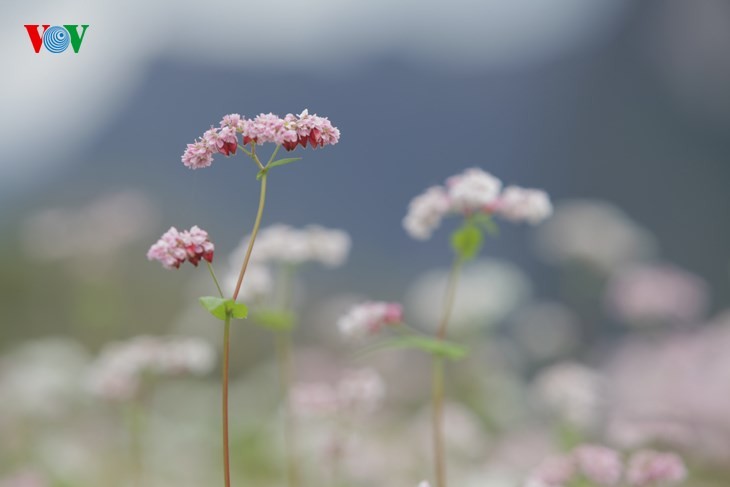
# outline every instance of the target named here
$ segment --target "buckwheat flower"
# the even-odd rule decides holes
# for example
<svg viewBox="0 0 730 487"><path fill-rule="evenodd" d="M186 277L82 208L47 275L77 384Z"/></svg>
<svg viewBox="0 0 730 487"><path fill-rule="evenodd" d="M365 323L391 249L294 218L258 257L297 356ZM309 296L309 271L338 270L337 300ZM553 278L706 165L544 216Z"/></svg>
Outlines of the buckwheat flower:
<svg viewBox="0 0 730 487"><path fill-rule="evenodd" d="M51 484L39 473L32 470L24 470L7 476L0 478L0 487L47 487Z"/></svg>
<svg viewBox="0 0 730 487"><path fill-rule="evenodd" d="M224 115L220 123L220 128L228 127L232 129L236 132L242 132L245 122L241 115L236 113Z"/></svg>
<svg viewBox="0 0 730 487"><path fill-rule="evenodd" d="M88 379L89 390L94 394L108 400L117 401L129 400L138 393L141 382L147 374L162 376L201 375L210 371L214 364L215 353L212 346L203 340L192 338L158 337L140 336L123 343L113 343L104 348L96 361L90 368Z"/></svg>
<svg viewBox="0 0 730 487"><path fill-rule="evenodd" d="M147 255L148 260L157 260L167 269L179 268L181 264L187 260L196 267L201 259L212 262L214 254L214 245L209 239L207 232L194 225L188 232L187 230L180 232L173 226L154 244L149 249Z"/></svg>
<svg viewBox="0 0 730 487"><path fill-rule="evenodd" d="M205 140L197 140L191 144L187 144L187 147L182 156L182 161L185 166L191 169L197 169L207 167L212 164L213 156L213 151L209 145L207 144Z"/></svg>
<svg viewBox="0 0 730 487"><path fill-rule="evenodd" d="M406 231L412 238L420 240L427 240L439 226L443 218L450 211L450 202L447 194L443 187L439 186L434 186L412 199L409 205L407 214L403 220L403 225Z"/></svg>
<svg viewBox="0 0 730 487"><path fill-rule="evenodd" d="M597 485L609 487L617 485L622 476L623 470L623 463L619 453L612 449L606 447L595 445L582 445L573 451L577 466L581 473L589 480Z"/></svg>
<svg viewBox="0 0 730 487"><path fill-rule="evenodd" d="M368 368L352 370L347 370L337 384L336 389L341 408L363 413L372 413L380 406L385 395L385 385L383 380L380 375L374 369Z"/></svg>
<svg viewBox="0 0 730 487"><path fill-rule="evenodd" d="M582 428L591 428L597 421L600 416L604 386L604 378L595 370L581 364L570 362L566 362L553 365L541 372L535 380L533 387L538 399L561 419Z"/></svg>
<svg viewBox="0 0 730 487"><path fill-rule="evenodd" d="M211 151L223 154L227 156L236 153L238 142L236 131L236 129L229 126L225 126L219 129L212 128L205 132L203 136L203 139Z"/></svg>
<svg viewBox="0 0 730 487"><path fill-rule="evenodd" d="M287 114L284 119L287 127L294 131L297 134L295 140L290 138L283 142L283 147L288 151L294 150L299 145L306 147L308 143L313 149L327 145L334 145L339 141L340 133L338 129L332 125L330 121L325 117L320 117L316 115L310 115L306 108L303 112L296 116L291 114Z"/></svg>
<svg viewBox="0 0 730 487"><path fill-rule="evenodd" d="M353 307L343 316L338 320L337 325L341 333L348 338L360 338L377 333L384 327L388 325L397 324L402 321L402 307L399 303L379 302L366 302Z"/></svg>
<svg viewBox="0 0 730 487"><path fill-rule="evenodd" d="M525 487L541 486L539 487L564 487L572 480L576 473L576 464L574 458L569 455L556 455L547 458L541 462L529 477Z"/></svg>
<svg viewBox="0 0 730 487"><path fill-rule="evenodd" d="M281 224L276 224L262 229L259 233L252 256L252 260L260 264L266 264L277 263L293 265L299 265L308 262L318 262L329 267L335 267L343 264L349 253L351 242L349 235L342 230L330 229L313 225L300 229ZM244 243L244 248L247 243L249 236Z"/></svg>
<svg viewBox="0 0 730 487"><path fill-rule="evenodd" d="M649 450L642 450L633 454L629 461L627 469L627 480L630 486L635 487L658 487L675 485L685 480L687 476L687 469L682 459L677 455L673 453L665 453Z"/></svg>
<svg viewBox="0 0 730 487"><path fill-rule="evenodd" d="M259 145L267 143L283 144L297 139L297 134L294 128L287 126L285 120L272 113L264 114L262 113L249 122L243 123L242 128L244 146L252 142Z"/></svg>
<svg viewBox="0 0 730 487"><path fill-rule="evenodd" d="M446 183L452 211L468 214L480 211L489 210L494 203L498 200L502 186L501 181L492 175L479 168L471 168L458 175L450 177Z"/></svg>
<svg viewBox="0 0 730 487"><path fill-rule="evenodd" d="M290 402L293 412L302 417L321 416L325 416L335 414L338 410L340 406L336 390L330 385L323 382L305 382L293 385L290 395Z"/></svg>
<svg viewBox="0 0 730 487"><path fill-rule="evenodd" d="M344 231L336 229L330 229L319 226L312 225L305 228L310 249L310 256L311 260L319 262L328 267L337 267L342 265L347 259L351 246L351 239L348 233Z"/></svg>
<svg viewBox="0 0 730 487"><path fill-rule="evenodd" d="M605 297L606 306L618 317L631 324L680 323L693 323L702 318L708 307L708 286L700 277L670 265L640 265L626 268L618 271L609 282Z"/></svg>
<svg viewBox="0 0 730 487"><path fill-rule="evenodd" d="M516 222L527 222L533 225L540 223L552 214L552 205L546 192L538 189L529 189L516 186L509 186L502 192L496 205L495 212L504 218Z"/></svg>

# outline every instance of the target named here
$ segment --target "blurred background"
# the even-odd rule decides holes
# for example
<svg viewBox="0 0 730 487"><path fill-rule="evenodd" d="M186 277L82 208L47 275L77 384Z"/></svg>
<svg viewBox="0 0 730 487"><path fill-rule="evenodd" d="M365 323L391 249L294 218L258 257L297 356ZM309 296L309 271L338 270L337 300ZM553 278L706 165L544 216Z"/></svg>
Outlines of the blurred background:
<svg viewBox="0 0 730 487"><path fill-rule="evenodd" d="M688 485L727 486L730 457L730 366L722 345L730 345L730 229L730 3L720 0L610 1L456 0L450 3L403 1L140 2L32 1L2 5L0 101L0 247L6 257L0 276L0 475L0 485L133 485L126 458L129 415L125 404L91 394L87 380L106 346L141 335L195 337L218 348L221 329L196 303L196 296L215 293L204 270L187 266L170 273L144 258L148 247L169 227L202 226L216 243L216 266L222 274L252 224L259 195L254 166L242 157L218 157L210 169L192 172L179 162L184 147L227 113L298 113L304 109L328 117L343 133L339 144L321 151L302 151L303 160L272 173L264 224L319 225L346 230L353 240L348 262L335 270L309 265L298 274L295 288L297 381L337 381L351 367L373 367L384 382L384 403L350 450L354 459L342 468L348 485L412 485L430 474L428 451L407 451L426 430L428 378L411 380L427 363L416 355L395 352L354 362L336 332L336 319L351 303L364 298L403 301L412 324L427 329L433 320L449 262L448 224L426 243L410 240L400 224L412 196L468 167L479 166L510 184L545 188L557 208L553 218L538 228L505 224L464 276L453 335L476 344L469 360L453 369L454 483L460 486L515 487L541 457L567 444L594 440L624 450L657 444L682 453L696 474ZM205 376L159 380L144 408L145 485L202 485L219 481L217 365ZM245 323L234 330L234 475L255 485L281 485L274 376L269 335ZM34 53L23 24L90 24L79 53ZM332 456L331 434L320 417L301 442L316 445L307 454ZM321 474L311 460L312 479Z"/></svg>

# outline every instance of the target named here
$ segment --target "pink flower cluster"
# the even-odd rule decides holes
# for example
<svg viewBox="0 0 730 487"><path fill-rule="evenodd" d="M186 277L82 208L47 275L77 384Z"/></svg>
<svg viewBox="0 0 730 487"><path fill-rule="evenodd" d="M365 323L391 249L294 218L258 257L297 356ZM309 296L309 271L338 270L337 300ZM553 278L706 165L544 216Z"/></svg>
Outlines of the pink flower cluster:
<svg viewBox="0 0 730 487"><path fill-rule="evenodd" d="M403 316L402 306L398 303L384 302L365 302L352 307L348 312L339 319L337 325L341 333L348 338L359 338L377 333L385 326L400 323L402 322Z"/></svg>
<svg viewBox="0 0 730 487"><path fill-rule="evenodd" d="M214 253L214 245L209 239L208 233L194 225L190 230L178 231L175 227L171 227L156 243L152 245L148 251L147 256L148 260L158 260L166 269L180 268L178 267L187 260L196 267L201 259L212 262Z"/></svg>
<svg viewBox="0 0 730 487"><path fill-rule="evenodd" d="M403 221L404 228L414 239L427 240L440 224L443 218L451 213L468 216L478 213L489 215L497 215L514 222L527 222L533 225L539 223L552 214L552 205L547 194L541 190L510 186L502 190L502 182L492 175L478 168L470 168L459 174L448 178L444 186L434 186L414 198L409 205L408 212Z"/></svg>
<svg viewBox="0 0 730 487"><path fill-rule="evenodd" d="M631 456L625 466L621 455L613 449L596 445L581 445L568 454L557 455L544 460L528 479L525 487L563 487L579 482L583 479L596 486L607 487L619 486L623 478L630 487L654 487L674 485L686 479L686 468L681 458L674 453L662 453L650 450L641 450Z"/></svg>
<svg viewBox="0 0 730 487"><path fill-rule="evenodd" d="M327 118L310 114L306 109L298 115L288 114L282 118L272 113L261 114L252 119L247 119L238 114L230 114L223 117L218 128L211 127L201 138L188 145L182 157L183 164L192 169L207 167L212 163L213 156L218 153L228 156L236 153L239 142L238 135L242 137L243 145L271 143L283 146L287 151L294 150L297 146L317 148L335 144L339 141L340 133Z"/></svg>

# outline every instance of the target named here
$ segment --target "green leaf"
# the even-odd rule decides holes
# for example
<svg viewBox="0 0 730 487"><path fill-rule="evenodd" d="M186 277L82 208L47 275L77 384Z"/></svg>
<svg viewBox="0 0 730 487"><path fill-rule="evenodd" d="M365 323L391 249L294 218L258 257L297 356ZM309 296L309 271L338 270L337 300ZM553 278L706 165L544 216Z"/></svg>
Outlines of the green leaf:
<svg viewBox="0 0 730 487"><path fill-rule="evenodd" d="M278 331L285 331L293 329L295 322L295 318L294 314L288 311L265 309L261 309L256 311L253 317L255 323L258 325L271 330Z"/></svg>
<svg viewBox="0 0 730 487"><path fill-rule="evenodd" d="M281 159L274 161L267 165L267 168L270 168L280 166L294 162L303 159L300 157L296 157L298 158L287 158Z"/></svg>
<svg viewBox="0 0 730 487"><path fill-rule="evenodd" d="M458 360L466 356L467 352L466 348L456 343L423 336L404 336L387 340L381 344L381 348L408 349L418 349L436 355L453 360Z"/></svg>
<svg viewBox="0 0 730 487"><path fill-rule="evenodd" d="M454 232L451 236L451 245L455 253L463 260L471 260L478 254L482 247L484 238L482 230L476 225L470 222L468 222Z"/></svg>
<svg viewBox="0 0 730 487"><path fill-rule="evenodd" d="M210 314L221 320L225 320L229 316L235 319L244 319L247 317L248 311L246 304L234 302L232 299L227 299L211 296L205 296L198 299L202 306L209 311Z"/></svg>

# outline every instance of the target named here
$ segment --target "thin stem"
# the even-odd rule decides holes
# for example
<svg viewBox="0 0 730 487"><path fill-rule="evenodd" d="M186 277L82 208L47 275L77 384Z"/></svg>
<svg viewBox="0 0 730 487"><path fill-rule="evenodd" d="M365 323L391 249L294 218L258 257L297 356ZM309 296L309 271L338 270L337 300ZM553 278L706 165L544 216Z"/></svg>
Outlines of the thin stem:
<svg viewBox="0 0 730 487"><path fill-rule="evenodd" d="M442 340L446 338L447 327L450 319L454 304L459 275L463 261L460 257L456 257L452 265L448 281L445 298L443 312L438 328L437 337Z"/></svg>
<svg viewBox="0 0 730 487"><path fill-rule="evenodd" d="M265 169L265 168L261 162L256 154L256 144L252 141L251 150L249 156L251 157L261 170Z"/></svg>
<svg viewBox="0 0 730 487"><path fill-rule="evenodd" d="M286 451L287 477L289 486L294 487L298 485L298 470L295 440L295 425L293 416L290 409L289 392L291 385L291 334L287 331L277 332L275 338L275 344L279 373L280 391L284 417L284 439Z"/></svg>
<svg viewBox="0 0 730 487"><path fill-rule="evenodd" d="M446 464L443 427L444 379L444 363L442 357L434 355L433 360L432 385L432 417L434 461L436 480L436 487L446 487ZM443 313L438 327L437 336L438 340L445 340L448 325L453 309L460 270L464 260L457 256L453 262L448 281L445 297Z"/></svg>
<svg viewBox="0 0 730 487"><path fill-rule="evenodd" d="M230 341L230 314L227 313L224 326L223 347L222 385L222 423L223 445L223 459L224 469L225 487L230 487L231 483L230 478L230 464L228 406L229 378L229 363Z"/></svg>
<svg viewBox="0 0 730 487"><path fill-rule="evenodd" d="M279 143L275 148L270 157L266 165L267 168L274 160L274 159L278 152L281 146Z"/></svg>
<svg viewBox="0 0 730 487"><path fill-rule="evenodd" d="M289 487L298 486L298 461L296 447L296 422L291 410L289 397L292 381L292 367L291 352L292 346L291 331L287 330L276 333L275 346L279 372L279 379L284 418L284 439L286 451L287 478ZM291 308L293 275L295 269L292 265L282 264L279 270L280 274L279 278L280 292L279 298L282 311L287 311Z"/></svg>
<svg viewBox="0 0 730 487"><path fill-rule="evenodd" d="M434 463L436 482L436 487L446 487L446 465L443 430L443 413L444 391L444 367L443 358L434 355L433 361L432 380L432 421L433 435Z"/></svg>
<svg viewBox="0 0 730 487"><path fill-rule="evenodd" d="M210 273L215 284L219 294L221 298L225 298L224 297L222 290L211 263L207 261L206 262L207 266Z"/></svg>
<svg viewBox="0 0 730 487"><path fill-rule="evenodd" d="M250 157L251 157L251 152L245 149L245 147L240 144L238 144L238 148L243 152Z"/></svg>
<svg viewBox="0 0 730 487"><path fill-rule="evenodd" d="M143 455L142 436L144 428L143 422L144 406L142 402L142 398L138 396L133 399L130 405L130 423L131 445L134 485L138 487L142 487L143 483Z"/></svg>
<svg viewBox="0 0 730 487"><path fill-rule="evenodd" d="M250 258L254 243L260 226L265 204L267 183L268 174L264 173L261 178L261 188L259 204L257 214L242 266L232 298L234 301L237 299Z"/></svg>

